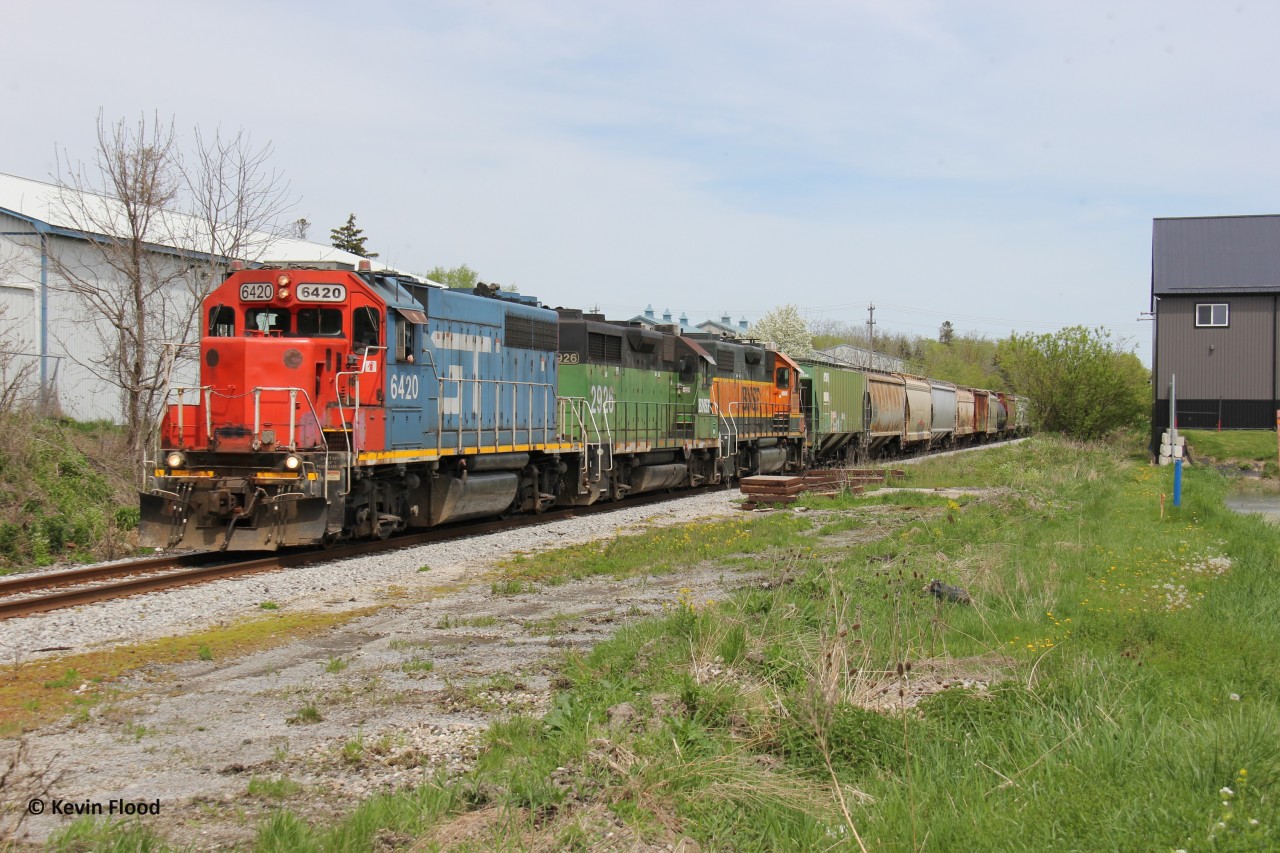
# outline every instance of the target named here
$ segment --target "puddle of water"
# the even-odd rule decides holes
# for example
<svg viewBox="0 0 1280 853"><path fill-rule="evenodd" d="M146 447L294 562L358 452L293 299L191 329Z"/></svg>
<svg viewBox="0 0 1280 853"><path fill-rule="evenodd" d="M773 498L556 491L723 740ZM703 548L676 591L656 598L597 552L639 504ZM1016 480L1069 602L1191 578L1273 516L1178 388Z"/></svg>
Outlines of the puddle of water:
<svg viewBox="0 0 1280 853"><path fill-rule="evenodd" d="M1269 520L1280 522L1280 495L1233 495L1226 498L1225 503L1228 508L1240 513L1264 515Z"/></svg>

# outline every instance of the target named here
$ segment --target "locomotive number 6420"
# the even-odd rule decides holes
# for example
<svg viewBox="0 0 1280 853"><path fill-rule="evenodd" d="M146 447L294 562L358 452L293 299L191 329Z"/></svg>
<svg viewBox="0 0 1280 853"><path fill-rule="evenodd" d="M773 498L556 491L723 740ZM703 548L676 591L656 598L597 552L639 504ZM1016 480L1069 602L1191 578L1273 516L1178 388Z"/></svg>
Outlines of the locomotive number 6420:
<svg viewBox="0 0 1280 853"><path fill-rule="evenodd" d="M298 300L308 302L328 302L333 303L344 302L347 297L347 291L345 285L337 284L300 284L296 290Z"/></svg>
<svg viewBox="0 0 1280 853"><path fill-rule="evenodd" d="M247 282L240 285L240 301L245 302L270 301L274 298L274 290L273 285L269 282Z"/></svg>

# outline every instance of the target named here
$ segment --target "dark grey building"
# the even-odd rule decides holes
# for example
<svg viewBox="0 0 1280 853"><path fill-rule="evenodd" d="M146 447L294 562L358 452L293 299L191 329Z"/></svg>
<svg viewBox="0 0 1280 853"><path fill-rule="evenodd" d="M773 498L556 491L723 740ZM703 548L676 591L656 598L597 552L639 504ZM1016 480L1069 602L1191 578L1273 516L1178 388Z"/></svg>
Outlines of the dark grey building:
<svg viewBox="0 0 1280 853"><path fill-rule="evenodd" d="M1169 424L1170 376L1176 374L1177 426L1185 428L1274 429L1280 401L1280 382L1277 346L1280 330L1280 215L1154 219L1151 306L1155 321L1152 368L1154 389L1153 428L1156 434Z"/></svg>

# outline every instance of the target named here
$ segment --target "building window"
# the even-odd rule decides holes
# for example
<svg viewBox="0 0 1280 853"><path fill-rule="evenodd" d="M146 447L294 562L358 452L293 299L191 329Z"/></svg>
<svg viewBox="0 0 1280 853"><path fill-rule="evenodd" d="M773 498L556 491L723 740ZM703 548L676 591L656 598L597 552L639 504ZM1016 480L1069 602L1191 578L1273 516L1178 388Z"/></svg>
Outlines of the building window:
<svg viewBox="0 0 1280 853"><path fill-rule="evenodd" d="M1228 303L1203 303L1196 305L1196 327L1228 327Z"/></svg>

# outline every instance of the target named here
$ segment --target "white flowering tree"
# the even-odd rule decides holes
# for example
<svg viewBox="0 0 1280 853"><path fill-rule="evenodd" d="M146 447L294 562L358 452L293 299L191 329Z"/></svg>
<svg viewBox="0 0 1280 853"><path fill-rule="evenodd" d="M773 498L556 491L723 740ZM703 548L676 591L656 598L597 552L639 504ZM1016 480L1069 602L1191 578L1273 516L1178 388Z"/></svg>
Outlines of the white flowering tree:
<svg viewBox="0 0 1280 853"><path fill-rule="evenodd" d="M814 354L812 335L797 306L793 304L787 304L770 310L750 328L750 334L754 338L774 344L778 349L793 358L809 357Z"/></svg>

